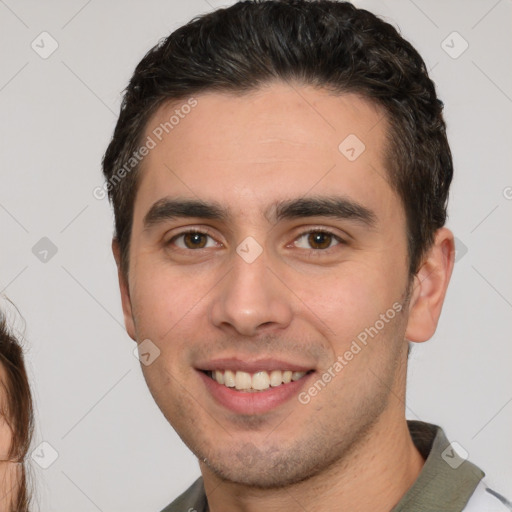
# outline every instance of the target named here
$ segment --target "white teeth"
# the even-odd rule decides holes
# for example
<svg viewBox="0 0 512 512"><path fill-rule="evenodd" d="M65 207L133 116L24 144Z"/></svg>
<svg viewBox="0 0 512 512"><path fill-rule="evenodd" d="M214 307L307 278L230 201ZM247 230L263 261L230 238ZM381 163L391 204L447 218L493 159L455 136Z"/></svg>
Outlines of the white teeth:
<svg viewBox="0 0 512 512"><path fill-rule="evenodd" d="M243 391L255 390L260 391L266 390L270 387L275 387L298 380L305 376L307 372L293 372L289 370L284 371L278 370L274 370L270 372L264 371L259 371L251 375L250 373L242 371L220 370L210 371L210 376L218 383L227 387Z"/></svg>
<svg viewBox="0 0 512 512"><path fill-rule="evenodd" d="M283 379L283 374L284 373L279 370L275 370L270 373L270 386L275 387L280 385L284 382Z"/></svg>
<svg viewBox="0 0 512 512"><path fill-rule="evenodd" d="M224 385L228 387L235 387L235 375L232 371L228 370L227 369L224 373ZM221 371L218 373L222 373ZM221 382L218 383L221 384Z"/></svg>
<svg viewBox="0 0 512 512"><path fill-rule="evenodd" d="M270 378L267 372L265 371L261 371L256 373L252 376L252 388L258 390L264 390L269 388L270 384Z"/></svg>
<svg viewBox="0 0 512 512"><path fill-rule="evenodd" d="M235 380L235 386L237 390L241 390L250 389L252 384L252 381L251 376L249 373L241 371L237 371L236 373Z"/></svg>

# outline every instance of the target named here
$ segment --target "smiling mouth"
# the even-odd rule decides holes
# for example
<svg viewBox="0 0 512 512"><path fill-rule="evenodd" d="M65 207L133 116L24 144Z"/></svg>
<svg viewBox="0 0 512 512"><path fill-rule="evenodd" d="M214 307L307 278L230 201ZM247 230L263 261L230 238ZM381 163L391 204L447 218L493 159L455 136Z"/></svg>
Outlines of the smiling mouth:
<svg viewBox="0 0 512 512"><path fill-rule="evenodd" d="M204 373L219 384L237 391L244 392L259 392L274 388L280 387L303 378L314 370L300 372L288 370L259 371L251 374L243 371L221 370L215 370L213 371L205 371Z"/></svg>

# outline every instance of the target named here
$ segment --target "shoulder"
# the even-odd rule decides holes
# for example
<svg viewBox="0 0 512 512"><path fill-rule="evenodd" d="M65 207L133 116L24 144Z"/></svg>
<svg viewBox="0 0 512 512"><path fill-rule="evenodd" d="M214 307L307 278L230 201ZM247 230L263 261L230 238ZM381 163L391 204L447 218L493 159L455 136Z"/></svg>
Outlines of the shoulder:
<svg viewBox="0 0 512 512"><path fill-rule="evenodd" d="M202 477L200 477L182 494L160 512L206 512L206 495L205 495Z"/></svg>
<svg viewBox="0 0 512 512"><path fill-rule="evenodd" d="M487 486L484 481L480 481L462 512L507 512L512 511L512 503L500 494Z"/></svg>

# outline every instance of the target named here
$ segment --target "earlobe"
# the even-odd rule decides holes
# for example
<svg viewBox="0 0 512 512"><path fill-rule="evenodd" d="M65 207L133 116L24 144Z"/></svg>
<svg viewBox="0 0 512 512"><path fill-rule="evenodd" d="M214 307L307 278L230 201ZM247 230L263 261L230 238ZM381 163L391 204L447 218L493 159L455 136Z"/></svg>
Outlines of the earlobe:
<svg viewBox="0 0 512 512"><path fill-rule="evenodd" d="M454 266L455 250L453 233L448 229L443 227L436 232L434 242L426 255L418 272L415 276L409 306L409 317L405 336L408 341L421 342L426 341L432 337L437 327L447 289Z"/></svg>
<svg viewBox="0 0 512 512"><path fill-rule="evenodd" d="M118 273L118 279L120 291L125 325L128 335L136 342L135 327L133 319L131 301L129 287L126 277L122 271L120 246L118 241L114 238L112 241L112 250L117 267Z"/></svg>

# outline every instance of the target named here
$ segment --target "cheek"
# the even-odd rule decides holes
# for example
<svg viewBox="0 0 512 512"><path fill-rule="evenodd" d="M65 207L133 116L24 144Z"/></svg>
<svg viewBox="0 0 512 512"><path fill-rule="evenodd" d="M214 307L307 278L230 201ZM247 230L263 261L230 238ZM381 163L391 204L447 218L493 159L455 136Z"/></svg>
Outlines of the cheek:
<svg viewBox="0 0 512 512"><path fill-rule="evenodd" d="M295 289L302 290L296 294L302 299L314 318L315 316L325 324L326 334L344 339L373 323L396 302L401 300L404 286L401 282L399 270L382 269L376 266L375 262L371 264L353 262L329 275L317 276L313 279L301 279L302 283L298 282Z"/></svg>
<svg viewBox="0 0 512 512"><path fill-rule="evenodd" d="M193 279L187 279L181 274L174 273L163 266L154 263L148 266L142 271L143 266L139 264L139 272L134 277L130 295L131 295L132 309L137 331L137 338L152 337L156 340L162 340L168 338L174 330L180 329L187 323L187 317L195 315L195 309L205 294L200 283Z"/></svg>
<svg viewBox="0 0 512 512"><path fill-rule="evenodd" d="M7 460L9 457L9 451L11 447L12 437L12 433L5 419L4 415L0 412L0 461Z"/></svg>

